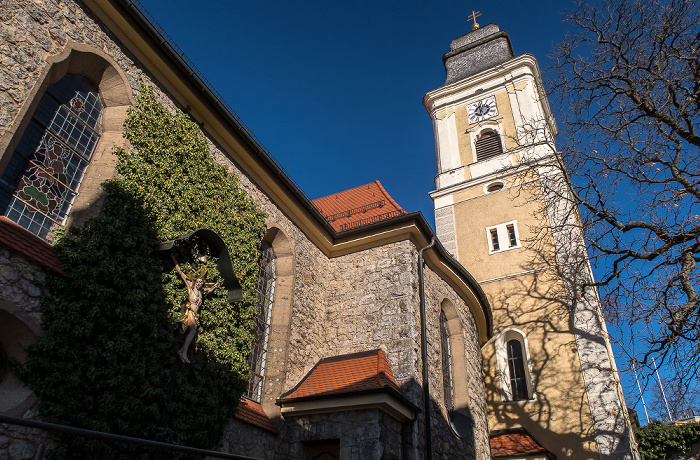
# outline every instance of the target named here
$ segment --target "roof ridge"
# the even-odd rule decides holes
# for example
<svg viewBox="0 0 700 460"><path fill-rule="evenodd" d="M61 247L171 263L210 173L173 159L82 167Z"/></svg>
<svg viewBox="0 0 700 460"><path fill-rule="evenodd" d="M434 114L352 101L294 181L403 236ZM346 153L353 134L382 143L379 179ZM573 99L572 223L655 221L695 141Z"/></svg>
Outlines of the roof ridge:
<svg viewBox="0 0 700 460"><path fill-rule="evenodd" d="M403 210L403 209L388 193L382 185L380 181L376 179L375 183L377 184L381 191L393 205L397 207L398 209Z"/></svg>

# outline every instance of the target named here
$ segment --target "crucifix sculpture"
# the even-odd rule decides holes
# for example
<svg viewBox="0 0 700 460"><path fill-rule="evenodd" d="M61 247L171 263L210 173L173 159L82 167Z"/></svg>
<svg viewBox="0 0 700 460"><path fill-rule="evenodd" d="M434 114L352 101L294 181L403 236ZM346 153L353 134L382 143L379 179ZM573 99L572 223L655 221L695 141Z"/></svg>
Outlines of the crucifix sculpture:
<svg viewBox="0 0 700 460"><path fill-rule="evenodd" d="M243 299L243 291L233 267L231 257L225 243L218 234L208 229L200 229L175 239L159 243L154 249L157 252L169 253L178 274L185 283L188 290L188 298L181 306L184 317L180 325L181 332L187 332L185 342L177 354L182 362L189 363L187 352L190 345L197 332L199 310L202 304L203 296L219 287L219 283L206 285L203 278L204 274L201 270L198 274L188 276L182 272L177 261L171 252L175 246L183 244L192 244L195 240L205 244L211 254L217 258L217 268L223 280L223 286L227 291L227 300L230 305Z"/></svg>
<svg viewBox="0 0 700 460"><path fill-rule="evenodd" d="M174 255L170 254L175 266L176 270L186 285L188 292L188 299L182 305L183 312L185 315L181 323L181 328L183 332L187 332L184 344L177 353L180 359L185 363L190 364L187 354L188 348L196 334L199 321L199 308L202 306L203 296L210 293L220 286L218 282L211 287L205 287L205 279L201 276L197 276L192 279L183 273Z"/></svg>

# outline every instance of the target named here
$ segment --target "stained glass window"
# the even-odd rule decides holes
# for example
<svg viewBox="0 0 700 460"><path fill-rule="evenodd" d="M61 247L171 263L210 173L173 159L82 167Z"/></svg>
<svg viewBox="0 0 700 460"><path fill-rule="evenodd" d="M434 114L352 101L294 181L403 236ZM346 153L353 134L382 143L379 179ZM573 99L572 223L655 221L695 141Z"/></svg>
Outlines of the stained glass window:
<svg viewBox="0 0 700 460"><path fill-rule="evenodd" d="M103 104L97 91L85 78L77 76L66 76L58 82L48 87L5 170L0 178L0 213L40 237L48 240L52 240L54 227L65 223L85 172L86 167L92 156L102 131Z"/></svg>
<svg viewBox="0 0 700 460"><path fill-rule="evenodd" d="M249 364L252 375L246 391L245 396L260 403L265 370L270 329L270 323L276 280L275 255L272 247L267 242L263 242L260 250L259 263L259 281L256 287L257 303L257 309L255 319L255 335L249 360Z"/></svg>

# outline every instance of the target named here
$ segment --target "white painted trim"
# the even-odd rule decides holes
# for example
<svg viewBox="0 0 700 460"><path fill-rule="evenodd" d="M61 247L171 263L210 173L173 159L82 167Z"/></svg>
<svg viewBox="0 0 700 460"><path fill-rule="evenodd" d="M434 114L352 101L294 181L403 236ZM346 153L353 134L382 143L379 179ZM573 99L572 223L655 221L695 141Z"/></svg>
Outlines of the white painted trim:
<svg viewBox="0 0 700 460"><path fill-rule="evenodd" d="M495 254L514 249L521 248L518 226L517 225L517 220L510 221L500 224L494 226L486 227L486 233L489 250L489 254ZM510 239L507 228L509 226L513 227L516 239L516 245L510 247ZM492 230L496 230L499 243L499 249L493 249ZM508 247L504 247L504 243L508 243Z"/></svg>
<svg viewBox="0 0 700 460"><path fill-rule="evenodd" d="M400 422L411 421L415 419L415 414L413 410L391 395L386 393L374 393L370 394L332 398L317 399L308 401L292 402L282 402L281 411L282 415L296 416L323 413L376 408L380 409L387 413Z"/></svg>
<svg viewBox="0 0 700 460"><path fill-rule="evenodd" d="M536 269L524 271L512 274L502 276L484 280L479 281L479 284L484 284L503 280L518 277L541 272L549 270L555 270L558 268L552 264L548 266Z"/></svg>

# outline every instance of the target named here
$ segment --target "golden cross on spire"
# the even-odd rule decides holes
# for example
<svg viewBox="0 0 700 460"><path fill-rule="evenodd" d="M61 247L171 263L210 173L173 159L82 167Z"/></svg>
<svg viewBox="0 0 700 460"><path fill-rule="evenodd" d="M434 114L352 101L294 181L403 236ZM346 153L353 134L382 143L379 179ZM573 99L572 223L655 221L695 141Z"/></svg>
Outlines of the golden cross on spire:
<svg viewBox="0 0 700 460"><path fill-rule="evenodd" d="M467 18L474 21L474 23L472 27L472 32L480 27L476 20L477 17L481 16L481 13L477 11L472 11L472 14Z"/></svg>

